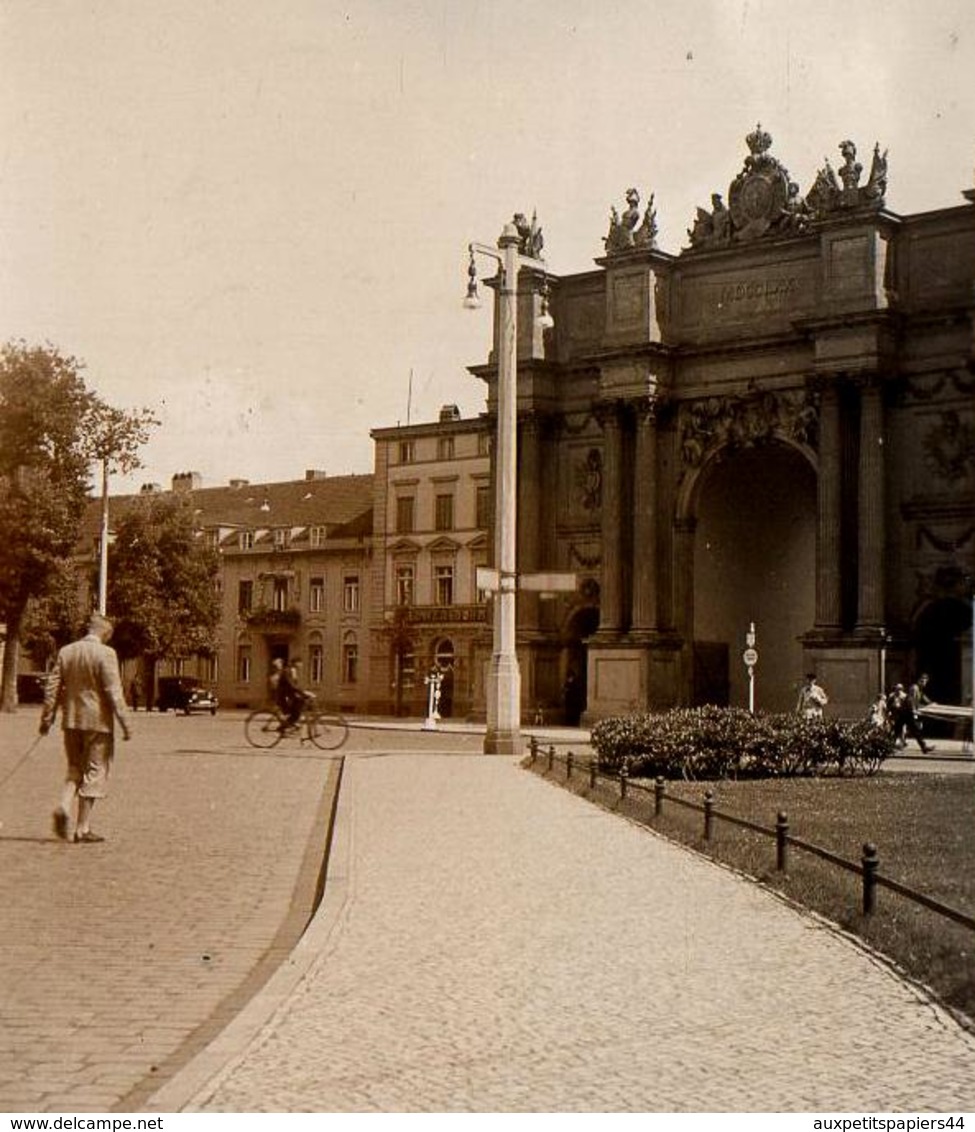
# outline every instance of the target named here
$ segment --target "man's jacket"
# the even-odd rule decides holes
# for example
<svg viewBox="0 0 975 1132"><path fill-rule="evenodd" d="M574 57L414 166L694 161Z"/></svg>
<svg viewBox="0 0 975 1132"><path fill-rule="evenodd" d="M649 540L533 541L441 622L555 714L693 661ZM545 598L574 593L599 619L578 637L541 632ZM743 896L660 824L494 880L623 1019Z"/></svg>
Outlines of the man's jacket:
<svg viewBox="0 0 975 1132"><path fill-rule="evenodd" d="M116 652L94 635L89 635L60 649L55 668L48 681L41 723L50 725L60 707L63 728L112 733L114 716L124 723L126 710Z"/></svg>

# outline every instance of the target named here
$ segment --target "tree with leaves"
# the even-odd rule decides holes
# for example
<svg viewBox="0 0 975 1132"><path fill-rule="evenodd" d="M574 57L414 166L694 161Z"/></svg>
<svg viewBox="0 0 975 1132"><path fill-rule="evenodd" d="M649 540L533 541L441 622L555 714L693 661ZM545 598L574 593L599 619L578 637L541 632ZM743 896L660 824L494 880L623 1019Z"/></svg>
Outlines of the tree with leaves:
<svg viewBox="0 0 975 1132"><path fill-rule="evenodd" d="M216 550L206 545L196 525L191 501L181 496L146 494L135 499L114 521L115 538L109 552L108 597L115 630L113 643L122 658L142 657L144 668L144 686L151 696L156 663L161 660L179 660L198 655L211 655L215 650L221 610L218 588L219 560Z"/></svg>
<svg viewBox="0 0 975 1132"><path fill-rule="evenodd" d="M130 414L109 406L88 389L81 374L85 364L50 345L34 346L16 340L0 348L0 620L6 627L2 677L0 681L0 709L11 712L16 706L16 684L23 619L31 599L44 599L54 576L75 548L88 498L90 466L98 459L106 470L129 470L138 465L138 448L145 443L153 416L146 409Z"/></svg>

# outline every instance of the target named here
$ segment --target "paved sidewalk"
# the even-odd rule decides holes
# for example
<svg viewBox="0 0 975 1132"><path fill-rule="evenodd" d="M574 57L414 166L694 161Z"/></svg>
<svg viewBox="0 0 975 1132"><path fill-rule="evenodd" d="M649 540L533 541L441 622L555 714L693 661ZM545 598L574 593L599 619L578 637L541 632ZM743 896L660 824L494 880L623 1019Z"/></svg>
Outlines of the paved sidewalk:
<svg viewBox="0 0 975 1132"><path fill-rule="evenodd" d="M828 926L787 906L755 885L525 772L511 759L467 755L351 753L346 762L326 900L290 961L210 1047L146 1103L149 1111L975 1111L975 1038L883 964Z"/></svg>
<svg viewBox="0 0 975 1132"><path fill-rule="evenodd" d="M103 845L77 846L58 841L51 831L51 814L65 773L60 734L52 733L21 761L36 735L39 709L24 707L0 720L0 1111L59 1112L137 1110L143 1098L210 1040L292 949L310 915L323 853L329 785L338 765L328 752L301 750L295 745L264 753L246 746L241 718L191 718L136 714L132 743L120 743L108 798L95 807L93 827L109 838Z"/></svg>

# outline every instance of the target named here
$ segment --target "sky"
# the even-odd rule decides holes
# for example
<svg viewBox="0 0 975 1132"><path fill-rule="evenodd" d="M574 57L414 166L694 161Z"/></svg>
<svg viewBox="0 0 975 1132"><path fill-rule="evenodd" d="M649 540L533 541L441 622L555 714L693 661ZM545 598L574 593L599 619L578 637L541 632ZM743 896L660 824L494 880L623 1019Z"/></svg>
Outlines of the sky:
<svg viewBox="0 0 975 1132"><path fill-rule="evenodd" d="M747 152L744 137L759 123L774 136L773 152L805 193L825 159L839 165L838 142L852 138L866 169L875 141L889 150L888 207L903 214L959 205L975 181L975 5L969 0L817 0L410 0L0 0L0 341L48 342L84 362L87 384L113 406L151 408L161 421L143 452L144 467L111 485L118 492L197 470L208 487L243 477L255 483L301 478L310 467L338 475L372 470L371 428L434 420L442 404L457 404L465 416L483 411L486 387L466 371L490 350L491 310L464 311L468 243L494 243L513 212L538 213L548 268L557 275L590 270L601 253L611 205L622 210L627 187L655 197L661 249L679 253L697 208L728 188Z"/></svg>

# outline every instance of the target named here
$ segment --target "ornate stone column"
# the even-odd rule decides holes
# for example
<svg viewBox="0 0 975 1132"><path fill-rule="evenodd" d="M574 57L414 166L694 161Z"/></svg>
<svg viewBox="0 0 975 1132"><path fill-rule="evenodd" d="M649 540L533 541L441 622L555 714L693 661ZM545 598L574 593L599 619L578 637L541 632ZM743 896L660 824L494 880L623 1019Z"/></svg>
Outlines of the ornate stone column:
<svg viewBox="0 0 975 1132"><path fill-rule="evenodd" d="M821 390L819 430L819 461L817 487L816 576L815 628L824 631L838 631L842 624L841 556L842 462L840 427L839 393L834 380L830 380Z"/></svg>
<svg viewBox="0 0 975 1132"><path fill-rule="evenodd" d="M636 633L652 633L657 630L658 528L657 494L658 490L658 452L657 419L659 403L656 397L647 397L635 404L636 431L633 496L633 586L632 631Z"/></svg>
<svg viewBox="0 0 975 1132"><path fill-rule="evenodd" d="M857 632L876 632L884 623L885 600L884 585L885 565L884 420L882 394L879 379L875 376L866 380L861 386L858 473L858 520L859 542L858 603L856 626Z"/></svg>
<svg viewBox="0 0 975 1132"><path fill-rule="evenodd" d="M540 563L542 468L541 452L543 422L539 413L530 412L521 417L519 447L520 469L518 553L518 573L538 571ZM521 592L519 596L519 626L526 631L538 628L538 594Z"/></svg>
<svg viewBox="0 0 975 1132"><path fill-rule="evenodd" d="M595 414L603 430L604 438L601 522L602 549L601 553L602 569L600 588L600 634L619 634L623 627L622 590L622 455L623 441L619 405L615 402L604 402L596 405Z"/></svg>

